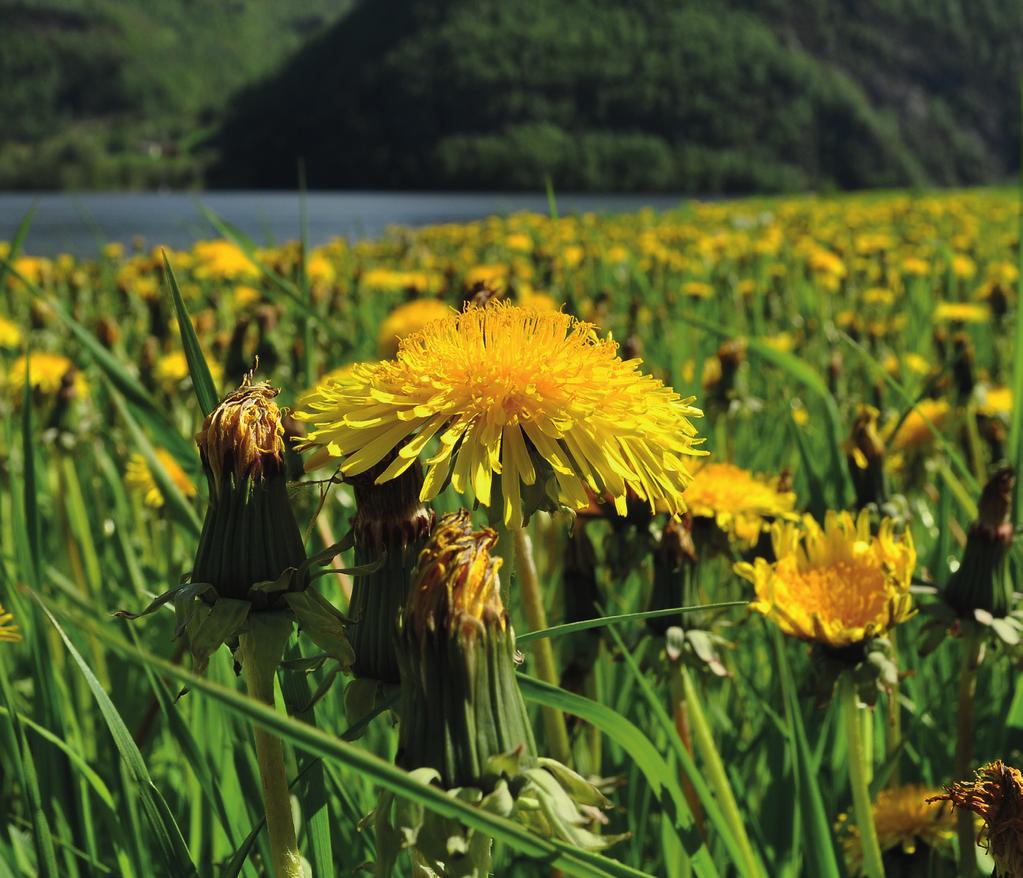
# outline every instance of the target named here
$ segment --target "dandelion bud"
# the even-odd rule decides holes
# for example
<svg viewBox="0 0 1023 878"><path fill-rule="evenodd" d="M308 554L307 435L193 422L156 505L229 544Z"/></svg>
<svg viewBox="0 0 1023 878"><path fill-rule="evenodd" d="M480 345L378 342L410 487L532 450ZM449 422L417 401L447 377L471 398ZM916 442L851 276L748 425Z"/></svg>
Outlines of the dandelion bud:
<svg viewBox="0 0 1023 878"><path fill-rule="evenodd" d="M1012 492L1015 479L1013 469L1006 467L998 472L984 487L978 506L978 518L970 527L965 548L960 566L949 580L945 592L945 600L961 618L975 618L976 611L980 610L996 618L1006 617L1012 608L1013 588L1008 569L1008 554L1013 538L1013 529L1010 518Z"/></svg>
<svg viewBox="0 0 1023 878"><path fill-rule="evenodd" d="M975 780L958 782L950 786L945 794L934 797L927 801L950 801L955 807L971 811L985 822L978 840L994 858L996 872L999 878L1023 878L1023 774L1017 769L1006 765L999 760L983 767L975 773Z"/></svg>
<svg viewBox="0 0 1023 878"><path fill-rule="evenodd" d="M432 768L438 772L443 786L481 786L491 759L515 751L526 764L536 760L536 747L526 711L515 677L516 659L514 635L499 593L501 559L490 555L498 537L492 529L474 531L467 511L443 516L419 560L412 589L399 623L398 653L402 683L402 704L398 764L407 769Z"/></svg>
<svg viewBox="0 0 1023 878"><path fill-rule="evenodd" d="M1 603L0 605L0 642L17 642L21 640L21 636L18 630L18 626L14 624L14 616L5 610Z"/></svg>
<svg viewBox="0 0 1023 878"><path fill-rule="evenodd" d="M563 575L564 621L568 623L598 618L602 601L597 576L597 558L595 549L583 523L577 521L565 544ZM583 692L585 682L592 672L599 653L601 634L598 628L579 632L575 637L566 639L561 657L562 671L560 685L569 691Z"/></svg>
<svg viewBox="0 0 1023 878"><path fill-rule="evenodd" d="M469 804L518 822L544 836L555 837L587 850L599 850L617 842L622 836L599 835L586 828L610 802L584 778L557 762L538 755L515 674L516 656L514 637L499 591L500 559L490 555L498 537L492 529L474 531L467 511L443 516L420 557L411 592L399 621L398 646L402 693L398 764L423 783L438 783ZM400 852L409 847L423 874L481 876L491 874L491 839L448 818L402 803L385 792L372 816L378 834L376 875L389 875Z"/></svg>
<svg viewBox="0 0 1023 878"><path fill-rule="evenodd" d="M251 601L257 610L277 606L282 591L300 591L305 585L305 575L295 575L284 589L255 588L261 584L276 583L287 570L300 568L306 560L304 545L287 492L284 461L284 435L281 413L274 400L278 392L266 382L253 383L247 377L239 388L228 395L206 419L196 439L210 488L209 503L191 580L211 584L219 596Z"/></svg>
<svg viewBox="0 0 1023 878"><path fill-rule="evenodd" d="M860 406L855 420L850 438L846 444L846 452L847 462L856 495L856 503L858 510L872 504L880 506L886 498L884 467L885 446L877 429L879 411L871 406Z"/></svg>
<svg viewBox="0 0 1023 878"><path fill-rule="evenodd" d="M418 498L423 482L422 468L418 461L397 478L378 485L375 480L397 457L397 449L370 470L351 479L358 507L354 523L356 569L380 561L381 566L355 578L350 611L354 624L352 629L356 660L353 670L356 676L395 685L401 682L395 647L396 621L407 600L412 573L418 556L433 524L433 515Z"/></svg>
<svg viewBox="0 0 1023 878"><path fill-rule="evenodd" d="M959 399L963 402L972 396L976 383L976 378L974 364L975 359L974 346L966 332L956 332L953 338L953 358L952 369Z"/></svg>

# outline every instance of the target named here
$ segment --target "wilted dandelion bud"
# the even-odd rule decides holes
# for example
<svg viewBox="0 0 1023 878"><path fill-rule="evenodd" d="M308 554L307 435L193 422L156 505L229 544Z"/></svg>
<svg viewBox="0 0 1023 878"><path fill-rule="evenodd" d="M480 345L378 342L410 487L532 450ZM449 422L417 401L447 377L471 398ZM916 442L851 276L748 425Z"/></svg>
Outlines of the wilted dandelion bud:
<svg viewBox="0 0 1023 878"><path fill-rule="evenodd" d="M1023 774L1017 769L1006 765L1000 760L983 767L975 773L973 782L963 781L952 784L944 795L933 797L927 801L950 801L955 807L971 811L983 820L984 826L979 839L994 859L996 872L999 878L1023 878Z"/></svg>
<svg viewBox="0 0 1023 878"><path fill-rule="evenodd" d="M340 614L313 589L307 589L309 564L330 561L331 549L309 562L288 493L285 474L283 417L274 399L278 391L267 382L253 383L248 375L238 389L228 394L206 418L196 439L209 487L209 500L190 581L155 600L143 615L173 599L178 618L178 631L184 633L200 671L221 643L231 643L249 627L251 613L265 614L262 630L276 630L281 650L295 620L319 647L346 667L353 661Z"/></svg>
<svg viewBox="0 0 1023 878"><path fill-rule="evenodd" d="M474 531L468 514L464 511L443 517L420 557L413 586L399 624L398 653L403 685L402 719L398 763L408 769L430 767L437 771L444 786L479 785L489 768L491 758L517 751L523 765L536 762L535 742L515 676L516 660L514 637L499 591L501 559L490 554L498 539L494 530Z"/></svg>
<svg viewBox="0 0 1023 878"><path fill-rule="evenodd" d="M474 531L467 511L442 517L421 555L410 595L399 622L398 651L402 680L401 724L397 762L423 784L438 784L459 800L518 822L534 832L592 850L612 845L619 837L598 835L585 828L609 803L596 788L562 764L539 756L515 675L516 657L514 634L500 596L500 559L490 555L498 536L490 529ZM378 835L377 876L389 875L402 849L412 848L413 861L428 868L421 874L485 876L490 873L492 839L456 822L402 802L385 792L373 816Z"/></svg>
<svg viewBox="0 0 1023 878"><path fill-rule="evenodd" d="M210 583L220 596L252 601L259 610L280 603L280 590L266 591L253 587L277 580L285 570L299 568L306 559L302 537L288 496L284 472L284 435L281 413L274 399L278 392L267 382L253 383L246 378L239 389L229 394L206 419L196 439L210 488L209 505L192 575L193 581ZM301 590L305 584L304 575L296 575L286 590Z"/></svg>
<svg viewBox="0 0 1023 878"><path fill-rule="evenodd" d="M695 592L694 576L698 557L692 534L693 521L689 515L678 521L670 520L666 523L659 543L653 555L653 588L649 610L657 610L689 605ZM647 627L658 634L663 635L673 626L685 625L685 617L655 617L646 620Z"/></svg>
<svg viewBox="0 0 1023 878"><path fill-rule="evenodd" d="M1008 568L1008 555L1013 539L1013 528L1010 518L1012 493L1015 477L1012 469L1007 467L998 472L984 487L978 506L978 517L969 528L967 542L960 566L950 578L945 590L945 600L961 618L984 620L989 616L998 619L1008 616L1013 604L1013 587Z"/></svg>
<svg viewBox="0 0 1023 878"><path fill-rule="evenodd" d="M405 605L416 560L433 525L433 513L418 499L423 483L422 467L417 461L397 478L378 485L375 480L397 457L396 449L368 471L350 479L356 495L357 511L353 525L356 569L379 562L379 566L355 577L350 611L356 660L353 669L355 676L395 685L401 681L395 647L396 626L399 613Z"/></svg>
<svg viewBox="0 0 1023 878"><path fill-rule="evenodd" d="M602 600L597 577L597 558L595 548L586 531L585 524L577 520L565 543L561 593L564 601L564 621L568 623L592 619L599 617ZM575 637L567 639L561 655L562 672L560 682L561 688L581 693L585 682L592 672L599 653L601 633L598 629L579 631Z"/></svg>
<svg viewBox="0 0 1023 878"><path fill-rule="evenodd" d="M856 495L856 503L858 510L873 503L879 507L886 498L886 493L884 469L885 445L877 429L879 412L875 407L860 405L853 426L851 435L846 444L846 452L847 462Z"/></svg>

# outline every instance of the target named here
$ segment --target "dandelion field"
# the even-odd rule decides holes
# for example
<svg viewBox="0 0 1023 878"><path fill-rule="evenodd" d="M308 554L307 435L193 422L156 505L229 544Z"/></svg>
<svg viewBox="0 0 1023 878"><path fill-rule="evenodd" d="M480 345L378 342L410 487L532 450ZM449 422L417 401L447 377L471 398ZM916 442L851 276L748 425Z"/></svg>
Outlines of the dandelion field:
<svg viewBox="0 0 1023 878"><path fill-rule="evenodd" d="M110 243L94 260L24 253L31 217L0 251L0 548L0 876L533 875L626 876L1023 876L1023 728L1018 601L1021 422L1014 404L1023 390L1019 199L1009 189L734 201L615 216L520 215L388 233L376 240L259 245L208 213L218 237L180 252ZM985 786L965 787L985 765Z"/></svg>

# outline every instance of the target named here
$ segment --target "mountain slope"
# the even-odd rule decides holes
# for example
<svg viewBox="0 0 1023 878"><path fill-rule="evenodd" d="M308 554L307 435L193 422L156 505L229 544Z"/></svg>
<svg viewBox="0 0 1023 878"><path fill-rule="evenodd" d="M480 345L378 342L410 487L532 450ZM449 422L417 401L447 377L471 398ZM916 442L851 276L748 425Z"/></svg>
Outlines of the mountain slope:
<svg viewBox="0 0 1023 878"><path fill-rule="evenodd" d="M304 158L311 185L338 187L538 188L548 173L561 189L672 189L703 192L772 189L966 183L1001 179L1016 165L1019 141L1016 79L1023 54L1022 0L788 0L663 3L658 0L518 0L374 0L360 3L344 18L298 52L278 74L246 90L232 106L217 140L218 156L210 180L225 185L294 186L297 161Z"/></svg>

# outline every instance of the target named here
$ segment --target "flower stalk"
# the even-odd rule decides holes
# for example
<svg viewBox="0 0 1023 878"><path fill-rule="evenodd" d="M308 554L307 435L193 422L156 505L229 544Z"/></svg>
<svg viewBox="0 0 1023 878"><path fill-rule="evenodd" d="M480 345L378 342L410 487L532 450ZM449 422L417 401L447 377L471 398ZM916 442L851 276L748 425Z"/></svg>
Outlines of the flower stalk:
<svg viewBox="0 0 1023 878"><path fill-rule="evenodd" d="M973 747L974 717L974 701L977 671L982 657L984 639L982 632L973 632L964 638L961 644L962 660L958 694L955 755L955 773L957 777L968 777L971 771ZM973 815L967 809L960 809L957 813L957 832L959 843L959 878L974 878L977 874L976 840Z"/></svg>
<svg viewBox="0 0 1023 878"><path fill-rule="evenodd" d="M511 535L514 543L515 564L522 601L523 610L531 630L538 631L548 627L542 592L538 577L530 539L522 527L512 529ZM543 707L543 719L548 745L553 759L568 765L571 760L571 747L564 715L561 711L554 708ZM559 686L559 677L552 646L549 639L541 637L534 640L533 653L538 678L554 686Z"/></svg>
<svg viewBox="0 0 1023 878"><path fill-rule="evenodd" d="M257 725L254 729L255 746L272 859L272 874L278 878L302 878L303 872L291 807L291 800L285 767L283 743L279 737ZM243 633L239 639L239 656L247 689L251 697L271 707L275 706L274 680L276 667L291 629L290 621L284 620L284 625L273 626L284 635L282 639L278 633L278 643L268 643L254 632ZM260 635L274 631L270 627L261 625Z"/></svg>
<svg viewBox="0 0 1023 878"><path fill-rule="evenodd" d="M863 874L868 878L884 878L884 869L873 814L869 789L869 776L866 760L867 756L863 744L860 717L860 708L856 685L850 674L846 672L839 680L839 707L843 713L848 748L849 776L854 808L855 821L859 831L863 860Z"/></svg>

